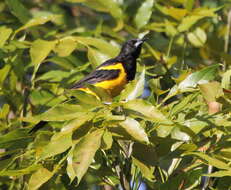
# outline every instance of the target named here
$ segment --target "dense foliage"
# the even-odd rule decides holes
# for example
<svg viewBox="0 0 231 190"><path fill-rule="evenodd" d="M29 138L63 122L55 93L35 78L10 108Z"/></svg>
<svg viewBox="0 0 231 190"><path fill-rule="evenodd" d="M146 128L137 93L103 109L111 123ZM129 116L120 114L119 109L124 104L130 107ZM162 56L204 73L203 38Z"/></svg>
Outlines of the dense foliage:
<svg viewBox="0 0 231 190"><path fill-rule="evenodd" d="M61 189L91 189L97 186L106 189L117 188L138 190L142 182L147 189L164 190L208 189L225 190L231 189L231 150L230 91L231 61L230 50L231 1L226 0L54 0L6 0L0 2L0 120L0 189ZM100 101L93 96L80 91L67 90L73 83L83 77L102 62L117 55L122 43L129 38L148 36L139 60L136 80L128 84L125 90L109 104L103 104L109 97L99 89L93 89L104 101ZM34 134L27 133L40 120L49 121L49 125Z"/></svg>

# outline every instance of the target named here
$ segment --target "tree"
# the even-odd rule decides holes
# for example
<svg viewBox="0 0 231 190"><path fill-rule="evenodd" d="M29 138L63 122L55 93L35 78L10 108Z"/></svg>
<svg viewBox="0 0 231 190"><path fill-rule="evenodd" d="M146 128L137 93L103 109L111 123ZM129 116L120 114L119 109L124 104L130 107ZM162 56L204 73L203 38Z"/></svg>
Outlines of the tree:
<svg viewBox="0 0 231 190"><path fill-rule="evenodd" d="M205 188L223 190L231 189L230 144L230 57L229 53L230 17L230 3L223 0L204 1L194 0L147 0L143 1L85 0L30 0L6 0L0 3L0 76L1 92L0 101L1 105L0 170L0 189L91 189L97 185L105 189L109 188L129 190L137 190L142 182L150 189L196 189ZM124 91L109 105L84 92L65 90L74 82L80 79L105 60L114 56L118 53L120 45L127 39L147 35L149 39L143 48L138 67L136 79L127 85ZM33 134L28 133L31 127L42 120L50 123L43 129ZM97 91L102 99L107 97Z"/></svg>

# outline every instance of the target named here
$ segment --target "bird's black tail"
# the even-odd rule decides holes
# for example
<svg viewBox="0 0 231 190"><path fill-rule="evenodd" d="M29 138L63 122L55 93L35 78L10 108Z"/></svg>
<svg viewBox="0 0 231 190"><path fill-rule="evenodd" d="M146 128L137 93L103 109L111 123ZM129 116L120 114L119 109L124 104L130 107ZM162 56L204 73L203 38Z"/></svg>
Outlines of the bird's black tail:
<svg viewBox="0 0 231 190"><path fill-rule="evenodd" d="M37 131L45 126L48 122L46 121L41 121L35 125L29 132L29 134L35 133Z"/></svg>

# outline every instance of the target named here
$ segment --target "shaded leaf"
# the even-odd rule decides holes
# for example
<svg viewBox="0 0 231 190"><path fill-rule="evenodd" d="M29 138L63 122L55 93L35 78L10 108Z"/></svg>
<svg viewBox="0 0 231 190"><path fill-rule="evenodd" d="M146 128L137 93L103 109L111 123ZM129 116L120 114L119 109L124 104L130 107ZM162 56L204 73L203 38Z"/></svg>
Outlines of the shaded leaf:
<svg viewBox="0 0 231 190"><path fill-rule="evenodd" d="M28 133L29 129L25 129L21 128L22 129L17 129L13 130L6 134L1 136L0 139L0 147L1 149L6 148L11 149L24 148L32 141L32 137L28 136Z"/></svg>
<svg viewBox="0 0 231 190"><path fill-rule="evenodd" d="M6 0L6 2L10 10L15 17L19 19L21 23L25 23L29 20L31 16L29 12L20 1L21 0Z"/></svg>

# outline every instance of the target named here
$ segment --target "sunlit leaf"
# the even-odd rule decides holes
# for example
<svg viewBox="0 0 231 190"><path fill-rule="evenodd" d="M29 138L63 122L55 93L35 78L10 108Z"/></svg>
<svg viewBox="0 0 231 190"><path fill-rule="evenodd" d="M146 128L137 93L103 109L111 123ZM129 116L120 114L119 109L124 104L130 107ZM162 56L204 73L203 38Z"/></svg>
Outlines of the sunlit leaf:
<svg viewBox="0 0 231 190"><path fill-rule="evenodd" d="M111 148L113 141L112 135L111 132L107 131L105 131L102 138L101 147L102 149L107 150Z"/></svg>
<svg viewBox="0 0 231 190"><path fill-rule="evenodd" d="M144 89L145 77L145 70L144 68L138 79L134 80L127 85L125 89L121 94L120 99L122 100L126 99L124 100L132 100L142 95Z"/></svg>
<svg viewBox="0 0 231 190"><path fill-rule="evenodd" d="M180 20L187 14L187 10L186 9L171 7L168 8L166 5L165 7L158 4L156 4L156 6L162 13L172 17L176 19L176 20Z"/></svg>
<svg viewBox="0 0 231 190"><path fill-rule="evenodd" d="M44 24L49 21L54 21L61 16L57 15L49 14L51 15L42 16L38 17L40 16L31 19L24 25L16 30L15 33L15 34L21 31L29 28L35 26Z"/></svg>
<svg viewBox="0 0 231 190"><path fill-rule="evenodd" d="M0 176L13 176L17 177L32 173L32 172L37 170L42 166L38 165L30 165L29 167L21 169L15 170L17 169L13 170L13 169L4 170L0 172Z"/></svg>
<svg viewBox="0 0 231 190"><path fill-rule="evenodd" d="M204 174L204 176L214 177L218 177L231 176L231 169L229 170L223 170L219 171L209 174Z"/></svg>
<svg viewBox="0 0 231 190"><path fill-rule="evenodd" d="M76 177L77 177L78 183L80 182L83 176L86 172L92 161L96 152L100 146L101 142L101 139L104 131L100 129L97 130L92 132L84 137L76 144L74 149L73 150L73 157L69 157L69 160L68 165L72 165L70 166L72 167Z"/></svg>
<svg viewBox="0 0 231 190"><path fill-rule="evenodd" d="M137 159L133 157L132 160L134 165L136 165L140 170L143 176L144 177L149 180L152 181L153 181L154 177L153 173L154 171L154 167L146 165Z"/></svg>
<svg viewBox="0 0 231 190"><path fill-rule="evenodd" d="M210 8L198 8L196 9L189 15L183 18L181 23L178 27L178 30L181 32L187 31L189 29L200 20L207 17L215 17L217 16L215 12L215 11L219 10L215 8L208 9Z"/></svg>
<svg viewBox="0 0 231 190"><path fill-rule="evenodd" d="M208 81L213 79L216 75L217 70L219 66L219 64L215 64L208 67L196 72L191 74L183 81L179 84L179 89L182 89L196 87L197 84L200 84L208 82Z"/></svg>
<svg viewBox="0 0 231 190"><path fill-rule="evenodd" d="M134 21L137 27L137 28L141 28L146 25L151 17L152 13L152 8L154 4L154 0L145 0L140 7L137 12L135 16Z"/></svg>
<svg viewBox="0 0 231 190"><path fill-rule="evenodd" d="M84 111L81 106L77 105L76 105L60 104L62 105L58 105L52 108L40 115L38 115L34 118L38 120L51 121L64 121L74 119L84 114L85 114Z"/></svg>
<svg viewBox="0 0 231 190"><path fill-rule="evenodd" d="M201 84L199 85L201 92L203 96L206 100L208 102L216 101L216 99L223 95L224 95L223 90L221 87L221 84L217 82L209 82L211 83Z"/></svg>
<svg viewBox="0 0 231 190"><path fill-rule="evenodd" d="M139 122L132 118L128 117L126 117L126 120L121 122L120 121L120 126L124 128L128 134L129 134L136 140L142 142L149 143L149 140L147 135L144 129L141 127Z"/></svg>
<svg viewBox="0 0 231 190"><path fill-rule="evenodd" d="M10 36L12 32L12 29L10 28L8 28L4 26L3 26L1 27L0 28L0 48L2 48L5 43Z"/></svg>
<svg viewBox="0 0 231 190"><path fill-rule="evenodd" d="M89 112L84 114L83 114L79 117L78 118L73 120L69 122L62 128L62 132L65 133L71 131L73 131L77 129L86 122L91 120L95 115L94 113Z"/></svg>
<svg viewBox="0 0 231 190"><path fill-rule="evenodd" d="M88 46L92 46L96 48L102 52L112 57L118 56L117 55L119 51L119 48L109 43L104 40L96 38L88 37L76 37L77 42L81 43Z"/></svg>
<svg viewBox="0 0 231 190"><path fill-rule="evenodd" d="M196 47L200 47L204 45L206 41L207 37L205 31L198 27L197 29L196 27L196 30L187 34L188 39L191 43L193 45Z"/></svg>
<svg viewBox="0 0 231 190"><path fill-rule="evenodd" d="M47 41L39 39L38 39L33 42L30 50L30 54L32 62L33 65L37 66L47 57L51 50L55 47L56 41Z"/></svg>
<svg viewBox="0 0 231 190"><path fill-rule="evenodd" d="M105 61L111 58L109 57L103 53L99 51L92 48L88 48L88 58L90 62L93 66L95 68L101 64Z"/></svg>
<svg viewBox="0 0 231 190"><path fill-rule="evenodd" d="M42 148L42 151L40 156L39 157L40 159L44 159L61 153L65 151L70 147L71 147L72 143L72 133L68 132L70 133L58 133L53 136L48 144Z"/></svg>
<svg viewBox="0 0 231 190"><path fill-rule="evenodd" d="M68 56L75 50L77 42L76 41L74 37L69 37L71 36L58 40L58 41L54 50L58 55L59 56L64 57Z"/></svg>
<svg viewBox="0 0 231 190"><path fill-rule="evenodd" d="M133 100L126 102L128 103L123 104L123 107L126 109L132 110L138 112L143 116L152 121L157 122L164 122L171 123L159 110L148 102L144 100L138 99L134 100Z"/></svg>
<svg viewBox="0 0 231 190"><path fill-rule="evenodd" d="M229 70L228 70L224 73L222 78L221 85L223 88L230 89L231 84L230 86L231 83L230 80L231 82L231 69Z"/></svg>
<svg viewBox="0 0 231 190"><path fill-rule="evenodd" d="M208 156L208 155L201 152L189 152L191 153L187 153L187 155L195 155L199 157L199 158L203 160L209 165L211 165L217 168L221 169L230 170L230 169L229 165L224 162L213 157Z"/></svg>
<svg viewBox="0 0 231 190"><path fill-rule="evenodd" d="M30 190L35 190L39 188L40 186L50 179L53 175L54 174L47 169L42 167L43 168L38 169L35 173L33 173L29 181L28 188Z"/></svg>

